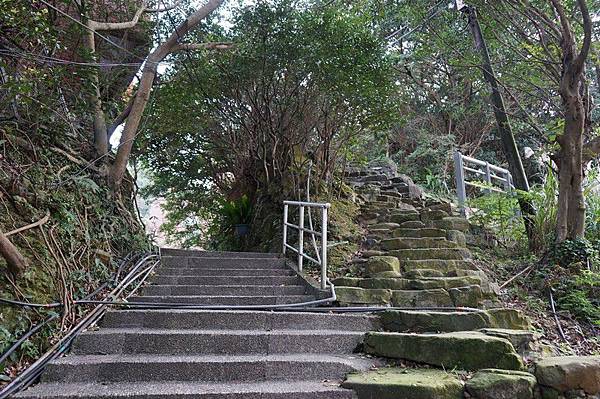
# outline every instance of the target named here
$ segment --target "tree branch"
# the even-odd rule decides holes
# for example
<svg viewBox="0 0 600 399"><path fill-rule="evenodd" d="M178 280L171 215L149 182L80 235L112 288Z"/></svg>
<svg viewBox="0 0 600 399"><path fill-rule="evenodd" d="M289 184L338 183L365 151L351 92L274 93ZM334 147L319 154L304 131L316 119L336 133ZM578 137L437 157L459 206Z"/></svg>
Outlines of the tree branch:
<svg viewBox="0 0 600 399"><path fill-rule="evenodd" d="M214 49L215 50L225 50L230 49L234 47L233 43L221 42L211 42L207 43L183 43L175 45L172 49L172 52L175 52L185 50Z"/></svg>
<svg viewBox="0 0 600 399"><path fill-rule="evenodd" d="M6 261L8 266L8 270L15 276L19 275L22 272L28 267L27 261L19 251L4 234L0 230L0 254Z"/></svg>
<svg viewBox="0 0 600 399"><path fill-rule="evenodd" d="M94 30L100 30L104 31L117 30L129 29L135 27L138 23L140 18L143 13L157 13L167 11L175 8L181 4L183 0L178 0L170 6L166 6L162 8L155 8L153 9L147 8L147 2L148 1L144 0L140 8L138 8L131 21L111 23L112 22L101 22L89 19L87 23L88 27Z"/></svg>
<svg viewBox="0 0 600 399"><path fill-rule="evenodd" d="M581 12L583 21L584 35L584 40L580 51L574 63L577 69L578 70L582 69L585 63L585 61L590 51L591 44L592 40L592 26L593 24L587 7L586 0L578 0L577 2Z"/></svg>

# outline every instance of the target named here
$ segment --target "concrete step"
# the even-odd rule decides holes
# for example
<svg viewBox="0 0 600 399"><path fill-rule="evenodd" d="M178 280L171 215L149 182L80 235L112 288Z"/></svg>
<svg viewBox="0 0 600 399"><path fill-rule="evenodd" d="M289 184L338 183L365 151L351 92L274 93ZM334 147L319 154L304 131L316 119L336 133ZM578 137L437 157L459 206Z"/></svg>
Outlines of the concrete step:
<svg viewBox="0 0 600 399"><path fill-rule="evenodd" d="M297 285L303 282L298 276L254 276L250 275L246 276L180 276L156 275L150 279L152 283L160 285L248 285Z"/></svg>
<svg viewBox="0 0 600 399"><path fill-rule="evenodd" d="M331 382L309 381L278 381L238 383L206 383L173 381L171 382L142 382L102 384L98 383L50 383L40 384L16 396L25 399L103 399L116 398L139 399L190 399L195 398L208 399L355 399L353 391L340 388Z"/></svg>
<svg viewBox="0 0 600 399"><path fill-rule="evenodd" d="M142 327L184 329L182 328L199 329L205 328L229 330L246 330L250 329L271 330L289 329L300 330L326 330L339 329L341 325L345 331L365 331L377 329L379 319L375 316L360 314L334 314L330 313L250 311L226 310L221 311L193 310L120 310L107 312L101 323L101 327Z"/></svg>
<svg viewBox="0 0 600 399"><path fill-rule="evenodd" d="M315 296L305 295L267 296L238 296L230 295L188 295L174 296L172 295L158 296L143 295L132 298L130 302L170 303L194 304L209 305L228 305L232 306L257 305L267 305L290 304L308 302L314 300Z"/></svg>
<svg viewBox="0 0 600 399"><path fill-rule="evenodd" d="M192 257L170 256L161 256L161 265L164 267L189 267L222 268L285 268L285 260L282 258L233 258L211 257Z"/></svg>
<svg viewBox="0 0 600 399"><path fill-rule="evenodd" d="M189 250L170 248L161 248L161 256L176 256L187 257L191 256L196 257L206 257L235 258L280 258L281 254L274 253L240 252L222 251Z"/></svg>
<svg viewBox="0 0 600 399"><path fill-rule="evenodd" d="M476 370L490 368L513 370L520 370L524 368L522 360L509 340L484 334L479 332L468 331L437 334L421 334L382 332L371 332L366 334L364 346L366 352L378 356L407 360L419 363L423 363L448 369Z"/></svg>
<svg viewBox="0 0 600 399"><path fill-rule="evenodd" d="M156 273L160 275L167 275L208 276L292 276L296 274L292 269L286 268L211 268L167 267L161 267L156 269Z"/></svg>
<svg viewBox="0 0 600 399"><path fill-rule="evenodd" d="M298 285L283 286L259 285L226 285L222 286L204 285L151 285L146 287L143 291L145 295L154 296L181 295L185 296L190 295L229 295L252 296L259 296L261 295L268 296L305 295L306 287Z"/></svg>
<svg viewBox="0 0 600 399"><path fill-rule="evenodd" d="M305 353L324 353L335 354L352 353L362 341L364 333L355 331L318 330L282 330L268 331L246 330L190 330L135 328L104 328L97 331L87 332L79 336L73 346L72 353L79 355L106 354L206 355L232 355Z"/></svg>
<svg viewBox="0 0 600 399"><path fill-rule="evenodd" d="M346 356L322 354L295 354L291 355L203 356L119 355L70 355L56 360L49 364L42 378L42 382L65 382L69 383L90 381L101 382L136 382L147 381L151 382L170 381L235 382L288 381L313 380L317 381L342 379L348 372L369 369L375 362L371 359L354 356Z"/></svg>
<svg viewBox="0 0 600 399"><path fill-rule="evenodd" d="M389 251L389 255L398 257L401 261L405 260L465 260L470 259L471 256L470 251L462 248L434 248L430 249L402 249Z"/></svg>

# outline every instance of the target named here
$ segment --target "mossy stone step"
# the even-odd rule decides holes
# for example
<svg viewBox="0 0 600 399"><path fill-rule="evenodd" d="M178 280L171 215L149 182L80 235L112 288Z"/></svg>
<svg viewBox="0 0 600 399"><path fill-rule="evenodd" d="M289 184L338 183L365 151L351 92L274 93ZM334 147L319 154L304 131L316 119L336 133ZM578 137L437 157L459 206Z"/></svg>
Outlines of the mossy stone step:
<svg viewBox="0 0 600 399"><path fill-rule="evenodd" d="M397 310L388 310L379 314L380 320L384 330L394 332L412 332L416 333L435 332L471 331L489 327L491 323L489 316L484 311L474 312L462 312L448 311L448 312Z"/></svg>
<svg viewBox="0 0 600 399"><path fill-rule="evenodd" d="M405 260L465 260L470 259L471 253L467 249L461 248L419 248L415 249L401 249L389 251L389 256L395 256L402 261Z"/></svg>
<svg viewBox="0 0 600 399"><path fill-rule="evenodd" d="M384 222L386 223L377 223L369 225L369 230L373 231L374 230L393 230L399 228L400 225L397 223Z"/></svg>
<svg viewBox="0 0 600 399"><path fill-rule="evenodd" d="M385 250L414 249L427 249L450 248L458 248L458 244L453 241L449 241L441 237L428 237L424 238L390 238L382 240L380 243L381 248Z"/></svg>
<svg viewBox="0 0 600 399"><path fill-rule="evenodd" d="M392 231L392 237L397 238L416 238L435 237L439 237L446 238L446 230L435 228L429 228L424 228L419 229L411 228L398 228Z"/></svg>
<svg viewBox="0 0 600 399"><path fill-rule="evenodd" d="M342 387L354 390L359 399L457 399L463 398L463 385L460 379L453 375L442 370L426 369L385 368L361 373L349 374Z"/></svg>
<svg viewBox="0 0 600 399"><path fill-rule="evenodd" d="M447 274L440 271L433 269L417 269L408 271L402 273L404 277L411 279L420 279L424 277L443 277Z"/></svg>
<svg viewBox="0 0 600 399"><path fill-rule="evenodd" d="M347 287L341 286L336 288L335 293L336 291L337 301L342 305L382 305L389 304L392 299L392 291L387 289L366 289L358 287Z"/></svg>
<svg viewBox="0 0 600 399"><path fill-rule="evenodd" d="M536 385L537 383L535 376L526 372L510 370L490 369L485 369L477 372L473 376L466 384L465 389L473 399L500 399L504 398L517 399L531 399L538 397Z"/></svg>
<svg viewBox="0 0 600 399"><path fill-rule="evenodd" d="M416 289L418 290L440 288L449 289L481 284L481 279L477 276L464 276L460 277L426 277L419 279L408 280L410 289Z"/></svg>
<svg viewBox="0 0 600 399"><path fill-rule="evenodd" d="M391 213L388 217L388 221L394 223L400 224L411 221L420 221L420 214L416 212L405 212L401 213Z"/></svg>
<svg viewBox="0 0 600 399"><path fill-rule="evenodd" d="M417 334L382 332L368 332L365 337L364 346L366 352L373 355L408 360L432 365L449 369L456 368L466 370L476 370L488 368L497 368L511 370L520 370L524 368L522 360L508 340L499 337L489 336L479 332L457 332L437 334Z"/></svg>
<svg viewBox="0 0 600 399"><path fill-rule="evenodd" d="M445 274L458 270L476 270L475 264L467 260L453 260L431 259L409 260L400 259L401 270L406 271L421 270L425 269L430 270L437 270Z"/></svg>
<svg viewBox="0 0 600 399"><path fill-rule="evenodd" d="M505 308L501 309L481 310L472 312L442 311L398 310L387 310L379 314L384 330L396 332L413 332L417 333L432 332L472 331L486 329L486 335L494 335L494 329L502 329L499 331L510 331L515 334L528 333L531 327L529 322L521 312L513 309Z"/></svg>
<svg viewBox="0 0 600 399"><path fill-rule="evenodd" d="M401 228L418 229L424 228L427 226L422 221L418 220L410 220L412 221L407 221L399 224Z"/></svg>
<svg viewBox="0 0 600 399"><path fill-rule="evenodd" d="M430 227L438 228L448 230L468 231L470 226L468 220L464 218L460 217L454 217L446 217L442 219L429 221Z"/></svg>
<svg viewBox="0 0 600 399"><path fill-rule="evenodd" d="M394 306L399 307L411 308L412 307L450 307L454 306L449 293L443 289L430 289L426 290L396 290L392 291L392 302Z"/></svg>

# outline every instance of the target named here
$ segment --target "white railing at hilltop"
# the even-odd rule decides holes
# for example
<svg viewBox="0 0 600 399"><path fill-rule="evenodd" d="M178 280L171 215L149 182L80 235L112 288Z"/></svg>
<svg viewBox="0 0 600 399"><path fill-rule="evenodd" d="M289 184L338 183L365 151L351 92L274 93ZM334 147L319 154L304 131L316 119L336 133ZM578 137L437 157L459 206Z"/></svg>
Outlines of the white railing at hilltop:
<svg viewBox="0 0 600 399"><path fill-rule="evenodd" d="M326 289L328 283L327 274L327 236L328 210L332 205L329 203L319 203L296 201L284 201L283 226L283 255L289 249L295 252L298 256L297 261L298 270L302 273L304 258L321 267L321 276L320 280L321 289ZM305 228L305 208L321 208L321 231L316 231L310 228ZM304 251L304 233L308 233L312 235L313 242L316 242L315 237L320 237L321 245L320 251L316 249L316 259L308 255ZM288 244L288 227L298 231L298 248ZM289 222L288 218L290 206L298 207L299 214L298 221L298 225Z"/></svg>
<svg viewBox="0 0 600 399"><path fill-rule="evenodd" d="M456 187L459 208L463 216L466 216L466 205L467 197L466 186L476 187L484 190L488 192L500 192L509 193L514 190L512 175L508 170L491 164L487 162L466 156L457 151L455 151L454 156ZM469 173L474 177L469 181ZM483 180L486 184L480 184Z"/></svg>

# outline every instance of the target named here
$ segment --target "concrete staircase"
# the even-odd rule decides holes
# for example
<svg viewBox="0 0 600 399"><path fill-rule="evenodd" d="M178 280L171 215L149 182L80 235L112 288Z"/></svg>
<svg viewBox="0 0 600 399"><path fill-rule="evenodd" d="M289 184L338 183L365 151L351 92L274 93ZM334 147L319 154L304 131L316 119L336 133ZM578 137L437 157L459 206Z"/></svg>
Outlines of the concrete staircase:
<svg viewBox="0 0 600 399"><path fill-rule="evenodd" d="M108 311L97 330L85 332L76 339L69 354L49 364L41 378L41 382L16 396L22 398L211 398L228 399L273 398L310 399L317 398L340 399L353 398L353 391L338 387L348 372L366 370L373 366L374 360L354 353L367 331L377 329L377 321L373 316L287 311L156 309L148 310L124 309ZM211 253L195 251L164 250L160 267L149 286L134 300L157 303L198 303L214 305L268 305L309 301L315 298L312 288L279 258L271 255L247 253Z"/></svg>

